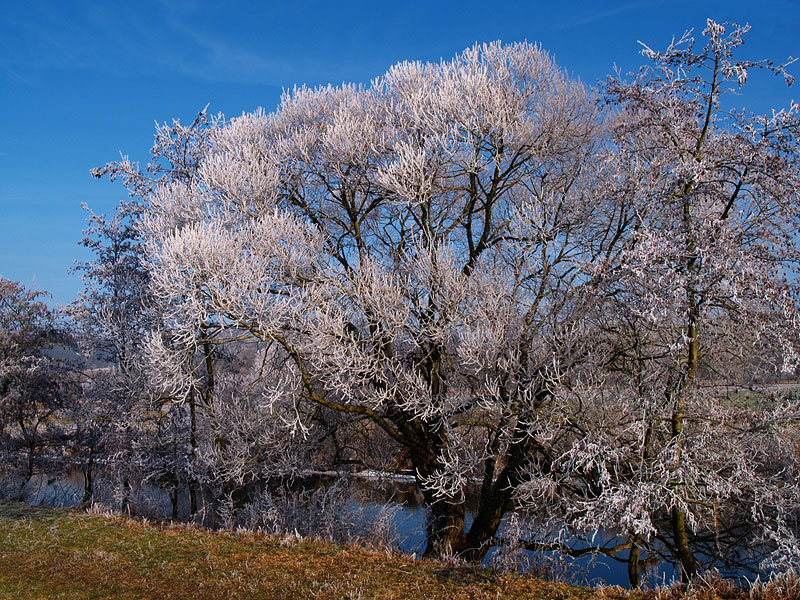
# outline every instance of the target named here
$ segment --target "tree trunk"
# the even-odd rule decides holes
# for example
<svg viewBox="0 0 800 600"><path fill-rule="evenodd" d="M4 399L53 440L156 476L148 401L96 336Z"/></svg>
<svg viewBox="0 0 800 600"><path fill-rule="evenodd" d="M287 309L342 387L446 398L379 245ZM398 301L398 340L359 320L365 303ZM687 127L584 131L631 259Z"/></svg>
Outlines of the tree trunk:
<svg viewBox="0 0 800 600"><path fill-rule="evenodd" d="M191 464L193 468L196 461L197 448L196 426L196 406L194 389L192 389L189 396L190 418L190 436ZM190 511L190 516L194 516L198 510L198 503L197 499L198 493L198 486L196 480L192 474L189 483Z"/></svg>
<svg viewBox="0 0 800 600"><path fill-rule="evenodd" d="M35 456L36 446L34 437L30 437L28 441L28 460L27 460L25 476L20 487L20 499L24 498L24 492L27 485L32 479L35 469Z"/></svg>
<svg viewBox="0 0 800 600"><path fill-rule="evenodd" d="M673 393L674 406L671 418L672 432L672 439L676 446L676 469L680 468L682 459L684 440L683 430L686 406L686 391L696 374L699 362L699 338L698 334L699 308L697 298L693 284L689 283L686 290L689 309L686 331L687 344L686 349L686 362ZM690 548L686 526L686 513L674 505L671 510L671 523L676 555L680 564L681 580L691 580L697 571L697 563ZM698 270L697 249L692 237L688 234L686 245L687 271L696 274ZM683 217L687 233L691 232L691 217L689 197L690 188L688 183L684 190ZM702 138L698 143L698 152L702 142Z"/></svg>
<svg viewBox="0 0 800 600"><path fill-rule="evenodd" d="M482 561L490 547L490 542L495 535L504 516L509 509L511 494L513 487L510 470L507 466L499 475L496 481L492 483L488 490L482 490L482 496L478 511L467 534L466 545L463 554L464 558L472 562L478 563Z"/></svg>
<svg viewBox="0 0 800 600"><path fill-rule="evenodd" d="M690 548L686 525L686 513L674 505L671 510L671 523L675 550L681 569L681 581L688 581L693 578L697 570L697 563ZM678 446L678 463L680 463L683 444L683 426L685 403L682 392L672 416L672 436Z"/></svg>
<svg viewBox="0 0 800 600"><path fill-rule="evenodd" d="M520 436L519 440L511 445L505 456L506 465L493 482L494 467L488 470L482 491L480 505L468 532L464 532L465 518L465 501L438 499L421 485L425 499L431 511L427 527L428 543L425 553L427 557L444 557L454 555L474 563L481 562L490 548L490 544L511 504L512 491L519 483L518 479L524 462L529 459L534 446L531 439ZM442 466L431 456L438 456L437 447L428 445L429 451L424 457L412 450L411 457L417 473L424 478L436 472ZM445 443L437 434L430 432L425 438L430 445L433 439Z"/></svg>
<svg viewBox="0 0 800 600"><path fill-rule="evenodd" d="M686 525L686 513L674 505L671 510L671 520L674 546L681 569L681 580L689 581L693 578L697 569L697 563L690 548ZM682 457L683 443L683 430L685 411L685 403L684 390L680 388L672 416L672 437L677 446L677 461L676 468L679 468ZM686 378L690 379L694 374L697 362L697 344L695 327L691 326L690 331L692 338L689 348L689 366Z"/></svg>
<svg viewBox="0 0 800 600"><path fill-rule="evenodd" d="M123 494L121 507L122 511L129 515L131 511L130 502L130 494L132 487L129 476L126 474L124 478L122 483L123 489Z"/></svg>
<svg viewBox="0 0 800 600"><path fill-rule="evenodd" d="M527 435L522 429L522 425L518 421L513 436L515 441L509 445L504 457L505 466L493 481L496 464L494 458L491 465L487 465L482 485L480 502L478 511L466 537L466 544L462 554L467 560L477 563L482 561L490 548L490 544L497 532L504 516L512 507L512 492L519 486L521 474L525 471L525 465L535 454L540 459L543 471L550 471L550 462L532 437ZM543 387L536 391L534 398L536 403L543 402L548 393Z"/></svg>
<svg viewBox="0 0 800 600"><path fill-rule="evenodd" d="M464 533L464 524L465 508L463 502L449 502L445 500L439 500L430 504L430 513L428 519L426 531L427 535L427 545L423 556L441 558L452 556L460 556L464 551L466 544L466 539Z"/></svg>
<svg viewBox="0 0 800 600"><path fill-rule="evenodd" d="M631 549L629 554L627 566L629 581L629 588L637 591L641 586L640 550L639 545L643 537L639 534L635 534L630 536Z"/></svg>
<svg viewBox="0 0 800 600"><path fill-rule="evenodd" d="M442 466L437 458L444 443L441 433L435 430L430 430L425 424L418 421L400 419L403 428L413 443L408 444L411 461L414 468L418 486L422 492L429 511L426 527L426 536L427 544L424 553L424 557L439 558L461 555L465 547L464 523L465 511L464 501L451 498L438 498L422 481L441 470Z"/></svg>
<svg viewBox="0 0 800 600"><path fill-rule="evenodd" d="M81 503L85 504L90 502L93 496L93 477L95 468L93 455L90 455L87 467L84 473L84 494Z"/></svg>
<svg viewBox="0 0 800 600"><path fill-rule="evenodd" d="M671 513L674 543L677 556L680 566L681 581L689 581L695 576L697 569L697 563L690 548L686 528L686 516L684 512L673 506Z"/></svg>
<svg viewBox="0 0 800 600"><path fill-rule="evenodd" d="M174 485L170 494L170 497L172 509L172 520L177 522L178 516L178 486Z"/></svg>

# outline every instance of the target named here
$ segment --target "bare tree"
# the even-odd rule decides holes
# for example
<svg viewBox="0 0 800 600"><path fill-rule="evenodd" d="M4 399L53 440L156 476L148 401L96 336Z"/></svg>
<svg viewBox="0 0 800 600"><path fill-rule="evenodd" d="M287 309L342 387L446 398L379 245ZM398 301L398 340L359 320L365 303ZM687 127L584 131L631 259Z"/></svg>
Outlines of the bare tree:
<svg viewBox="0 0 800 600"><path fill-rule="evenodd" d="M52 418L57 411L67 405L74 392L74 381L64 363L50 352L57 346L69 344L69 332L58 319L58 315L39 299L47 293L26 290L19 283L0 278L0 446L3 457L0 467L5 473L4 479L17 489L17 495L22 497L28 482L45 467L48 453L57 454L63 437Z"/></svg>

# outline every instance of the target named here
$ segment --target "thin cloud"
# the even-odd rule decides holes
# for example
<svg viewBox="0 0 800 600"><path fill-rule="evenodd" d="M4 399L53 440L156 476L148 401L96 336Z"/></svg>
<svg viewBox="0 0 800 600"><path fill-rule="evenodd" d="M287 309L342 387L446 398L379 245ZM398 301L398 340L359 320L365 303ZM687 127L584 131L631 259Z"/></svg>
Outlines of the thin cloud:
<svg viewBox="0 0 800 600"><path fill-rule="evenodd" d="M0 22L5 33L0 56L0 75L21 85L34 85L42 82L49 70L77 70L106 74L121 74L175 76L214 82L280 84L293 70L288 62L268 58L248 48L231 43L205 32L193 31L174 19L148 19L142 12L115 7L113 11L103 6L85 7L76 6L68 15L60 15L48 10L16 16L5 15Z"/></svg>
<svg viewBox="0 0 800 600"><path fill-rule="evenodd" d="M673 1L657 0L647 0L645 1L631 2L605 9L606 10L593 11L588 14L582 15L577 12L577 18L570 18L563 22L547 28L553 31L558 31L565 30L605 20L610 17L635 11L660 6L673 6L677 3ZM571 14L576 14L574 10Z"/></svg>
<svg viewBox="0 0 800 600"><path fill-rule="evenodd" d="M194 29L180 22L170 19L169 28L186 42L191 52L176 53L173 48L168 60L162 61L164 67L179 72L184 76L208 81L253 84L280 85L288 77L296 73L296 66L289 61L271 56L228 41L205 31Z"/></svg>

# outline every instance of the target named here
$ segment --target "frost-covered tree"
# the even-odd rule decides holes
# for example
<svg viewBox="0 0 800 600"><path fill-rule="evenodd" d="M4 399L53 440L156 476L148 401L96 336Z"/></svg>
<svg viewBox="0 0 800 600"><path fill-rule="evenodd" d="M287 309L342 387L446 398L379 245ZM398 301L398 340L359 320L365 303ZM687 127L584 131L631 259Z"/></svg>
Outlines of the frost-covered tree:
<svg viewBox="0 0 800 600"><path fill-rule="evenodd" d="M588 475L595 484L585 504L573 504L571 520L585 528L614 524L630 535L631 583L639 585L638 548L644 544L652 554L659 549L677 557L683 576L693 577L701 562L712 563L746 543L753 551L760 541L786 538L770 546L773 561L797 564L797 547L789 551L798 511L796 482L797 400L770 396L752 406L743 405L727 391L781 373L796 374L800 354L797 233L799 229L800 148L797 104L764 117L733 109L731 95L745 85L750 71L762 70L789 78L784 65L735 58L748 27L708 21L702 49L688 33L665 51L643 50L652 63L631 79L611 79L606 86L607 98L616 111L614 191L632 216L633 232L613 272L601 309L593 319L612 350L603 385L583 398L587 405L597 404L584 426L587 434L561 458L563 471Z"/></svg>
<svg viewBox="0 0 800 600"><path fill-rule="evenodd" d="M94 482L99 464L105 463L105 475L123 482L128 481L130 457L128 452L132 439L138 435L129 418L134 405L143 397L143 383L139 358L142 341L151 328L153 316L148 306L147 274L143 264L143 251L134 225L141 211L141 203L135 198L120 203L111 216L93 213L85 204L83 208L89 212L88 224L79 243L93 252L92 260L74 265L73 272L81 273L85 289L67 310L75 323L79 343L88 360L79 400L69 414L74 427L72 446L73 459L83 471L85 486L84 501L90 501L94 493Z"/></svg>
<svg viewBox="0 0 800 600"><path fill-rule="evenodd" d="M156 386L188 401L211 389L214 402L204 402L210 435L197 444L198 462L237 479L296 469L302 443L322 440L319 424L337 412L392 440L410 463L429 510L427 554L482 559L497 536L503 517L515 506L555 519L547 534L616 525L627 537L633 583L638 582L638 549L673 552L687 577L697 570L697 550L722 521L731 533L747 510L761 528L749 540L770 538L777 549L794 544L792 490L792 403L776 398L760 414L717 393L723 384L739 384L769 368L792 371L797 360L797 108L763 118L729 110L722 100L756 67L784 74L784 67L733 59L745 29L708 22L708 46L697 52L687 36L663 53L645 50L653 65L631 80L612 79L603 98L571 79L540 48L528 44L475 46L447 63L400 63L367 87L295 88L274 113L256 112L216 125L191 157L191 176L166 177L150 184L139 227L160 322L145 351ZM202 372L205 358L225 347L255 346L264 361L244 379L221 384L220 370ZM466 527L466 495L479 495L473 521ZM764 498L783 500L765 511ZM276 470L257 465L263 456ZM244 414L261 421L255 430Z"/></svg>
<svg viewBox="0 0 800 600"><path fill-rule="evenodd" d="M124 373L133 368L137 345L150 328L147 304L147 275L142 263L143 253L134 224L142 207L135 201L121 203L111 217L96 214L84 205L84 209L89 211L89 224L80 243L94 254L93 259L84 263L77 263L73 270L82 274L84 290L70 308L71 317L79 324L85 351L102 364L113 364Z"/></svg>
<svg viewBox="0 0 800 600"><path fill-rule="evenodd" d="M758 373L759 361L777 360L775 368L792 374L797 368L800 349L797 274L798 191L800 187L797 105L763 118L730 108L730 93L745 85L750 70L763 69L788 77L784 65L741 60L733 57L748 28L708 21L705 47L695 50L692 38L684 38L662 53L646 49L644 54L655 63L632 82L611 84L609 92L628 115L623 135L638 137L639 147L628 147L622 156L649 161L650 174L645 179L647 205L640 211L636 243L624 262L646 311L639 330L655 330L645 349L645 367L651 374L650 388L663 396L656 415L669 415L669 434L663 442L670 451L669 479L672 542L683 572L691 578L697 568L686 530L724 490L716 489L709 469L707 440L702 440L715 420L724 421L725 406L704 407L702 401L712 394L693 391L699 379L711 383L742 384Z"/></svg>
<svg viewBox="0 0 800 600"><path fill-rule="evenodd" d="M183 473L179 480L190 485L192 512L197 510L197 484L186 465L193 461L182 455L185 450L194 455L197 447L196 396L201 394L208 400L213 388L213 368L212 349L202 327L194 344L186 350L193 357L200 345L205 353L201 361L206 377L198 376L196 385L178 397L169 396L168 391L150 385L146 371L146 358L143 353L147 337L157 330L161 318L158 300L151 295L139 225L154 189L176 182L191 184L202 156L207 152L210 134L215 126L203 110L188 127L178 121L157 126L154 145L151 149L151 160L144 169L126 157L91 171L95 177L108 176L112 181L120 179L130 194L130 199L122 202L111 217L91 213L89 226L81 243L95 252L94 260L75 266L83 274L86 290L72 307L73 314L80 322L89 351L112 364L113 377L103 373L103 385L108 386L115 380L115 395L120 403L118 416L130 421L127 425L121 422L127 449L163 447L163 435L158 435L152 446L144 440L148 432L160 432L161 412L176 402L187 401L189 418L183 419L181 405L173 405L170 430L173 434L172 452L183 467L165 468L171 473ZM146 479L150 474L138 474Z"/></svg>
<svg viewBox="0 0 800 600"><path fill-rule="evenodd" d="M429 507L428 553L482 558L505 513L514 505L514 491L530 473L547 468L549 439L563 415L558 393L578 364L587 362L581 322L599 290L597 272L614 257L625 221L596 191L598 152L604 130L591 94L557 67L546 53L534 45L492 45L471 48L451 62L438 64L402 63L366 89L356 87L301 89L286 95L277 113L244 115L220 129L194 183L159 186L150 198L151 214L145 219L155 293L164 297L171 338L184 347L209 318L236 337L259 340L281 355L283 368L263 380L263 397L274 405L297 406L284 425L305 436L312 430L308 405L367 417L406 451ZM151 350L167 376L182 380L186 357L155 338ZM465 530L465 495L476 480L481 490L480 507L470 528ZM188 215L182 226L161 215L177 212Z"/></svg>

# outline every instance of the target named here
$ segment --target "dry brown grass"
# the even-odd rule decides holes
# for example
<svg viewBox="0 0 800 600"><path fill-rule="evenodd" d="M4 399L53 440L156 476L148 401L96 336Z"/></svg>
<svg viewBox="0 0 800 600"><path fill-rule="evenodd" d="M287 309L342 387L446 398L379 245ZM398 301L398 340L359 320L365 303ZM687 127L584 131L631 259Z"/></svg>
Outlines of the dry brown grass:
<svg viewBox="0 0 800 600"><path fill-rule="evenodd" d="M416 561L406 556L357 547L342 547L319 541L271 537L251 532L214 532L184 525L154 524L118 517L0 503L0 599L153 599L195 600L236 599L464 599L633 600L681 598L678 587L647 593L633 593L617 588L591 589L544 581L535 577L506 574L428 561ZM704 594L690 596L699 600L749 597L738 589L739 596ZM778 596L766 594L752 600L788 600L790 596Z"/></svg>

